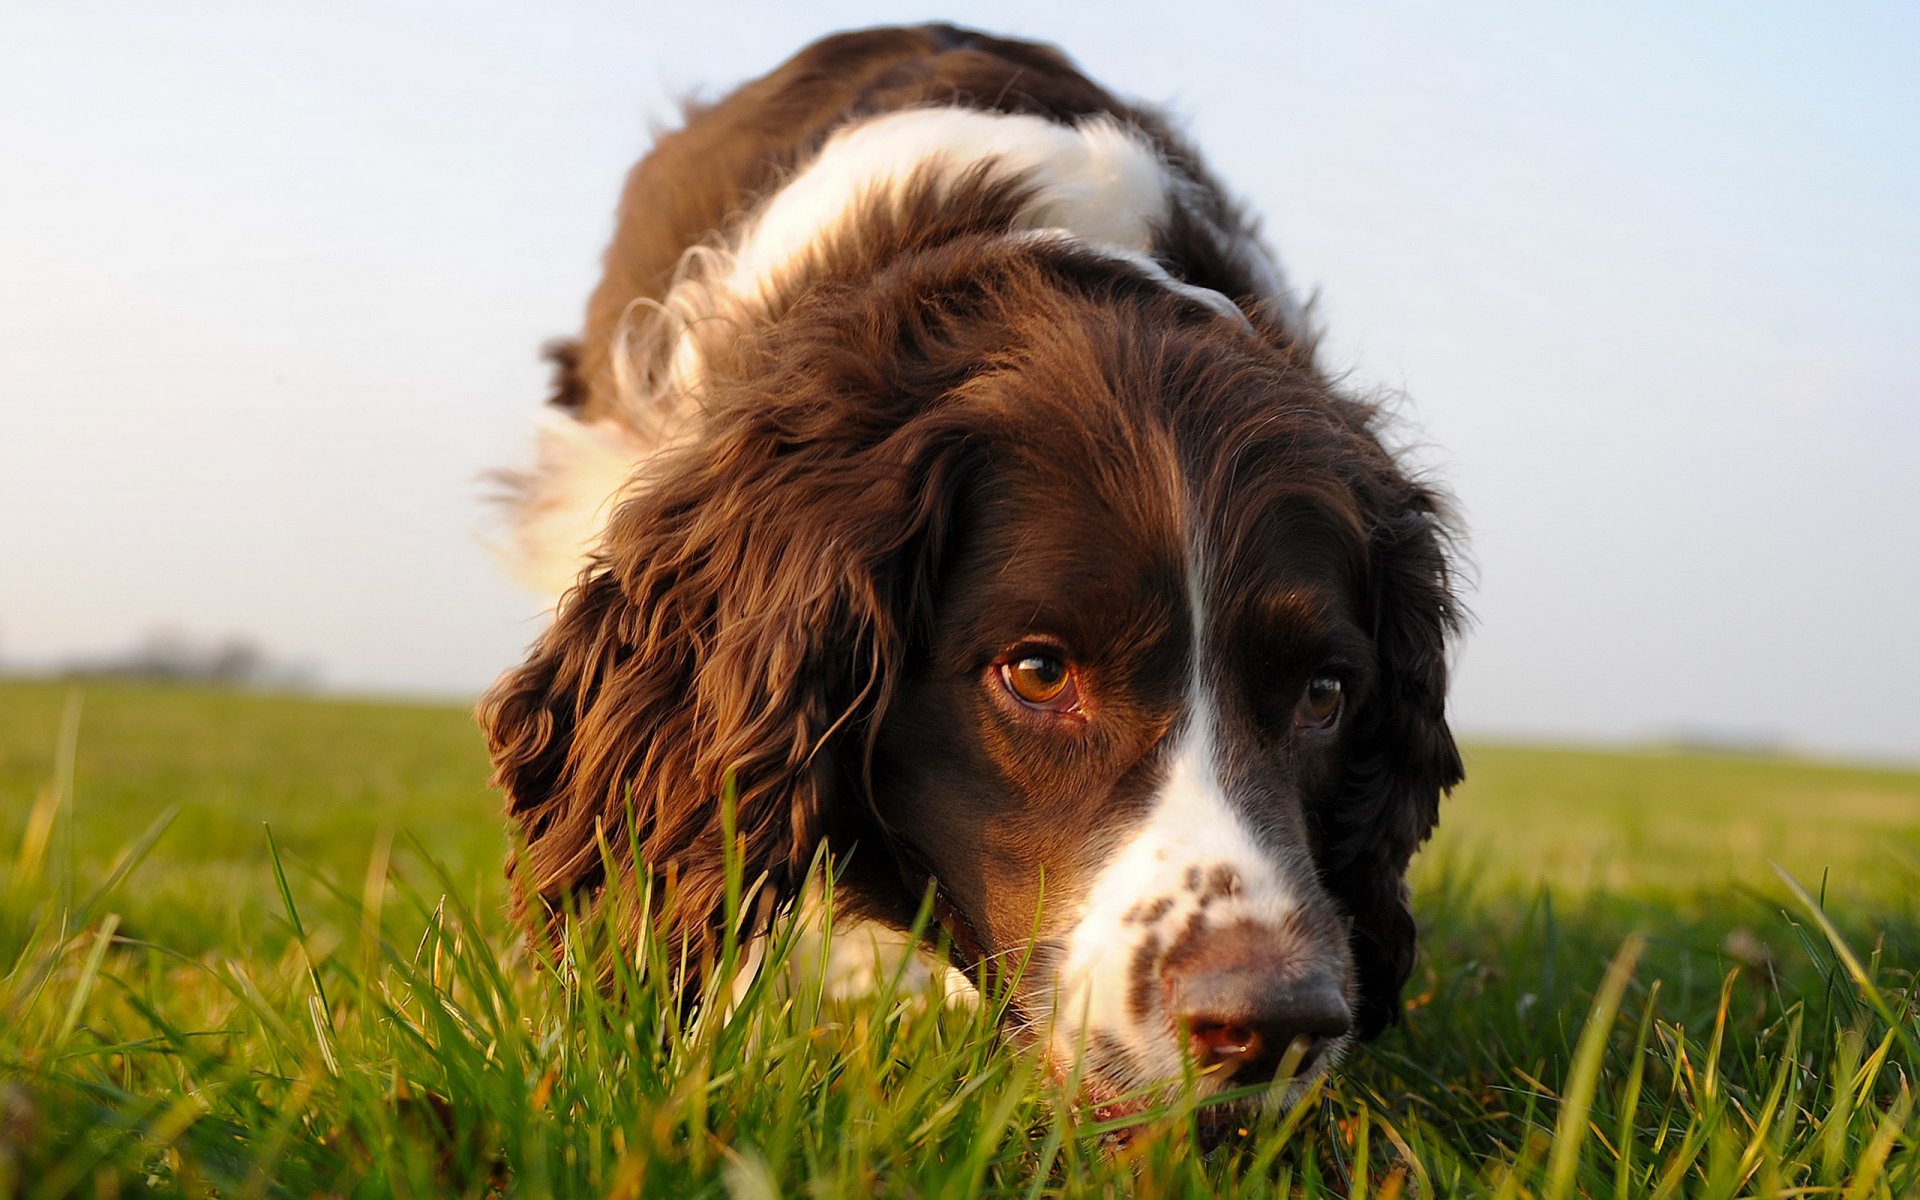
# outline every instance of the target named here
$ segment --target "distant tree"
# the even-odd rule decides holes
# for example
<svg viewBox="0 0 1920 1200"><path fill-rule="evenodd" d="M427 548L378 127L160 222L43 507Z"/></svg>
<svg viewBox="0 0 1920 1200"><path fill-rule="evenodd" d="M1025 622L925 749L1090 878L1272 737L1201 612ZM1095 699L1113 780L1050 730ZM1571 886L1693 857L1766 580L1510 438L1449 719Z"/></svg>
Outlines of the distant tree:
<svg viewBox="0 0 1920 1200"><path fill-rule="evenodd" d="M312 685L315 673L310 666L277 661L253 640L237 635L203 641L175 628L159 628L147 633L129 650L72 660L62 665L56 673L66 677L204 683L240 687L275 687L298 688Z"/></svg>

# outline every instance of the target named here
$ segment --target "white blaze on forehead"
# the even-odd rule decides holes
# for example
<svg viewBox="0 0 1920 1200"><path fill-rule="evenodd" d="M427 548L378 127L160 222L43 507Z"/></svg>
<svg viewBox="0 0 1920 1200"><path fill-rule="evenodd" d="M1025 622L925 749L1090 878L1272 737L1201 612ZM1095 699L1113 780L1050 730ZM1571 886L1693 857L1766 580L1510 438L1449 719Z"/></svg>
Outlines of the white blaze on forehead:
<svg viewBox="0 0 1920 1200"><path fill-rule="evenodd" d="M1281 929L1301 907L1300 896L1277 852L1262 843L1228 794L1219 759L1217 711L1205 662L1207 617L1206 568L1199 546L1189 545L1187 587L1193 630L1184 722L1165 778L1142 825L1131 833L1096 876L1068 941L1057 981L1055 1044L1070 1054L1097 1032L1114 1039L1129 1051L1141 1076L1171 1077L1180 1071L1180 1058L1157 961L1203 912L1203 930L1250 922ZM1141 1015L1132 1011L1142 949L1148 950L1152 1009Z"/></svg>

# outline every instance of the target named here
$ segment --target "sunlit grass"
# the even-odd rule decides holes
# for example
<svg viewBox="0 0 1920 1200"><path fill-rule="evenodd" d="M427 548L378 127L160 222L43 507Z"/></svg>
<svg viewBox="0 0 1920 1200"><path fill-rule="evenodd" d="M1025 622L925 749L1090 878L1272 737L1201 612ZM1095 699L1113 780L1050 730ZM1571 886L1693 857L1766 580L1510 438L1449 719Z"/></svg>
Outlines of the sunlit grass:
<svg viewBox="0 0 1920 1200"><path fill-rule="evenodd" d="M59 688L5 685L0 702L0 1195L1058 1196L1069 1195L1909 1196L1920 1190L1920 1121L1912 1095L1920 1048L1914 969L1920 962L1920 777L1789 764L1483 748L1418 876L1426 945L1405 1021L1292 1111L1269 1111L1211 1157L1195 1152L1190 1111L1163 1114L1119 1149L1029 1057L995 1036L996 1003L960 1008L897 984L854 1002L826 996L808 965L819 943L781 935L750 986L688 1022L671 998L683 966L657 943L605 989L575 986L571 965L597 934L584 928L559 961L537 961L501 913L501 832L472 726L454 709L351 705L160 689L90 689L76 711Z"/></svg>

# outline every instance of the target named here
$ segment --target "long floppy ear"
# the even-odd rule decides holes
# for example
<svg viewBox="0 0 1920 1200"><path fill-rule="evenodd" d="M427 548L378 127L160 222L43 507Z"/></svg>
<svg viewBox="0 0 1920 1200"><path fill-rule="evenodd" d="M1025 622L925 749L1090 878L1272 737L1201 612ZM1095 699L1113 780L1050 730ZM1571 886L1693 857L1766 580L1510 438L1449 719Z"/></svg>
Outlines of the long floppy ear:
<svg viewBox="0 0 1920 1200"><path fill-rule="evenodd" d="M619 505L591 570L569 594L524 664L506 674L481 702L478 714L524 848L509 865L518 904L530 924L548 926L571 905L590 908L618 896L632 900L642 871L673 896L661 920L673 955L708 962L723 931L725 884L721 803L731 793L744 878L777 904L791 902L824 831L826 811L863 785L865 743L878 720L916 613L925 609L951 482L929 437L840 394L806 397L816 379L766 381L774 394L719 403L696 441L660 463L648 487ZM636 943L643 904L619 904L625 945Z"/></svg>
<svg viewBox="0 0 1920 1200"><path fill-rule="evenodd" d="M1445 718L1448 640L1461 623L1452 592L1446 538L1434 495L1401 479L1393 511L1374 525L1371 552L1373 623L1379 671L1378 686L1357 730L1344 791L1331 822L1327 863L1329 887L1353 919L1351 942L1360 984L1358 1028L1369 1040L1400 1018L1400 995L1414 963L1416 928L1405 878L1409 860L1437 822L1440 796L1464 778L1461 759Z"/></svg>

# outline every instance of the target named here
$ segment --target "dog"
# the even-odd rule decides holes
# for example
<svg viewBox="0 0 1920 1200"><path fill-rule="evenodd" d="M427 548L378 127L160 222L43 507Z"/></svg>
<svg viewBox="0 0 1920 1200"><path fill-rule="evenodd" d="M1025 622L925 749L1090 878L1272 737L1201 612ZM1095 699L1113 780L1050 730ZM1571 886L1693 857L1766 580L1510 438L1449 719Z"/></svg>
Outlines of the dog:
<svg viewBox="0 0 1920 1200"><path fill-rule="evenodd" d="M1307 315L1247 216L1160 113L1117 99L1050 47L935 24L829 36L664 133L629 175L582 337L552 348L558 382L534 467L513 477L509 501L518 569L560 595L551 624L478 709L521 847L508 867L529 925L550 932L563 914L618 903L623 936L637 942L646 910L686 961L710 963L727 931L722 804L731 804L736 853L776 906L793 904L821 845L838 856L840 909L904 930L928 895L954 966L977 979L1016 961L1010 1019L1098 1104L1190 1082L1205 1094L1286 1076L1299 1086L1396 1020L1416 948L1405 870L1463 769L1445 717L1448 647L1461 622L1447 502L1383 445L1387 415L1319 370ZM741 918L743 936L764 929L764 907Z"/></svg>

